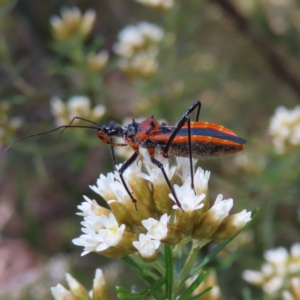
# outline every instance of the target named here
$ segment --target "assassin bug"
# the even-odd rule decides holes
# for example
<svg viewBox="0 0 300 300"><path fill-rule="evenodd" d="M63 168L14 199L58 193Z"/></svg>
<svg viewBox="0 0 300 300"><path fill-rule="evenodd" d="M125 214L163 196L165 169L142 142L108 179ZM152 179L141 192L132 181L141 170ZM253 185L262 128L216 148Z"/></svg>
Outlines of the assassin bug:
<svg viewBox="0 0 300 300"><path fill-rule="evenodd" d="M19 139L9 146L7 149L15 143L21 140L31 137L50 133L60 129L73 128L88 128L97 130L97 136L105 143L111 145L111 151L114 164L116 165L116 161L114 151L114 146L130 146L134 151L133 155L118 169L119 174L124 187L134 203L137 210L137 201L129 189L126 183L123 175L126 169L138 158L140 147L147 149L152 163L160 169L177 204L181 208L180 203L163 167L163 164L154 158L156 150L160 152L162 156L167 158L171 155L189 157L190 161L191 181L191 188L194 189L193 167L192 158L212 158L244 150L243 145L247 142L230 130L222 126L206 122L198 122L201 108L201 101L196 101L181 117L174 126L168 126L164 123L160 123L152 116L139 123L135 121L123 127L112 121L107 124L101 125L95 122L79 117L74 117L70 124L58 127L50 131L31 135ZM77 119L88 122L96 126L87 126L71 125ZM196 118L196 122L191 122L190 114L197 109ZM125 143L117 143L113 141L113 137L120 137L124 139Z"/></svg>

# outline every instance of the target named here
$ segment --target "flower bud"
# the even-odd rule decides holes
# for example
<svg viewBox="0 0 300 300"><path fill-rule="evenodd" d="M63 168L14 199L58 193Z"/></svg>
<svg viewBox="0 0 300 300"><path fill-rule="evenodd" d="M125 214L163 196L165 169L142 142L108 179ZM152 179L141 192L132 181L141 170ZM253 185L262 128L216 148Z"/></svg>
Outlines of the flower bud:
<svg viewBox="0 0 300 300"><path fill-rule="evenodd" d="M88 54L87 59L87 67L89 72L92 73L97 73L103 70L107 64L108 60L108 52L104 50L103 50L98 53L99 54L92 53Z"/></svg>
<svg viewBox="0 0 300 300"><path fill-rule="evenodd" d="M158 256L159 252L160 241L151 239L150 237L144 234L140 234L139 237L139 241L134 241L133 243L134 247L138 250L138 253L141 259L145 262L152 262L156 260Z"/></svg>
<svg viewBox="0 0 300 300"><path fill-rule="evenodd" d="M223 196L220 194L217 198L214 205L202 216L196 225L192 233L192 237L196 239L201 239L210 238L212 234L216 231L225 218L227 217L229 212L233 205L233 199L224 200L222 201Z"/></svg>
<svg viewBox="0 0 300 300"><path fill-rule="evenodd" d="M96 269L95 277L93 283L92 300L108 300L110 299L109 295L108 286L107 286L105 278L101 269Z"/></svg>
<svg viewBox="0 0 300 300"><path fill-rule="evenodd" d="M212 236L211 239L217 242L220 242L225 240L231 237L243 228L251 219L251 212L246 212L248 211L244 210L242 212L235 214L226 217L222 223L216 231Z"/></svg>
<svg viewBox="0 0 300 300"><path fill-rule="evenodd" d="M78 298L69 291L63 286L61 284L57 284L55 287L51 287L51 292L55 300L78 300Z"/></svg>
<svg viewBox="0 0 300 300"><path fill-rule="evenodd" d="M88 292L85 288L85 287L69 274L67 272L66 277L66 279L70 289L72 293L80 299L89 299L89 296Z"/></svg>
<svg viewBox="0 0 300 300"><path fill-rule="evenodd" d="M182 233L180 232L174 224L168 224L169 218L167 214L165 214L161 216L160 220L157 220L153 218L151 218L142 221L143 226L148 230L147 234L151 239L160 240L166 243L174 245L178 243L183 237Z"/></svg>

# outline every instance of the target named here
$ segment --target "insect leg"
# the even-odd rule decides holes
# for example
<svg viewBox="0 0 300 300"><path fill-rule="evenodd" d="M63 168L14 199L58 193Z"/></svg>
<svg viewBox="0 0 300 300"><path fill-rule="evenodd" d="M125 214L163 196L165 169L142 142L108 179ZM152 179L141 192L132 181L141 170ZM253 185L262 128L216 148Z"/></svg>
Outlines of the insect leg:
<svg viewBox="0 0 300 300"><path fill-rule="evenodd" d="M183 118L187 115L190 115L197 107L196 121L196 123L199 119L201 107L201 103L198 99L196 102L191 105L191 106L182 116L176 123L175 125L178 125L182 119Z"/></svg>
<svg viewBox="0 0 300 300"><path fill-rule="evenodd" d="M190 114L197 108L196 122L197 121L198 121L200 113L201 107L201 103L198 99L183 115L177 122L176 124L177 126L171 135L164 149L163 154L164 157L168 157L168 150L176 136L180 130L185 124L187 121L188 125L188 133L189 153L190 162L191 180L191 187L194 191L194 176L193 172L192 153L191 132L191 127L190 122L191 124L190 118Z"/></svg>
<svg viewBox="0 0 300 300"><path fill-rule="evenodd" d="M111 154L113 162L113 165L116 166L117 165L115 153L114 148L112 137L110 140L111 144L110 148L111 150Z"/></svg>
<svg viewBox="0 0 300 300"><path fill-rule="evenodd" d="M128 167L136 160L139 155L139 153L137 150L128 160L124 162L120 169L118 170L120 177L120 178L125 189L132 200L135 206L136 212L137 210L137 201L132 194L127 185L124 178L123 174Z"/></svg>
<svg viewBox="0 0 300 300"><path fill-rule="evenodd" d="M163 167L163 164L157 160L152 156L150 156L151 162L159 168L160 168L162 172L166 182L175 200L178 207L183 211L183 210L179 201L176 194L174 189L168 178L166 173Z"/></svg>
<svg viewBox="0 0 300 300"><path fill-rule="evenodd" d="M123 147L124 146L128 146L128 144L116 143L114 143L112 138L111 137L107 144L108 144L112 147L110 147L111 153L111 155L114 167L116 167L117 163L114 149L115 146L119 146ZM105 142L103 139L101 140Z"/></svg>

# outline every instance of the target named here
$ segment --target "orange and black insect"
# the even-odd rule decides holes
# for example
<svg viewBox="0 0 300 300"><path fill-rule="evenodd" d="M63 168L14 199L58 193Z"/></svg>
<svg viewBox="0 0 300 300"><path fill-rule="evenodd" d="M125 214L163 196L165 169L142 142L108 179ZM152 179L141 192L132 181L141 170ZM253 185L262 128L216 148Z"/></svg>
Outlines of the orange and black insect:
<svg viewBox="0 0 300 300"><path fill-rule="evenodd" d="M122 183L127 192L136 206L137 201L129 189L124 179L123 175L125 171L139 156L139 149L143 148L147 149L152 163L160 168L167 183L175 199L178 206L181 207L180 203L163 167L163 164L154 158L156 150L160 152L162 156L167 158L171 155L187 157L190 157L191 186L194 190L193 167L192 158L213 158L244 150L243 145L247 142L242 138L238 137L234 132L222 126L206 122L198 122L201 108L201 101L196 101L182 116L174 126L168 126L155 120L153 116L139 123L135 121L123 127L112 121L107 124L102 125L92 121L79 117L74 117L70 124L58 127L50 131L31 135L21 138L13 143L13 144L23 139L31 137L50 133L60 129L73 128L87 128L97 130L97 136L105 143L111 145L111 151L114 164L116 165L116 161L114 151L114 146L130 146L134 151L133 155L118 169ZM86 126L72 125L73 121L77 119L91 123L96 126ZM191 122L190 114L197 109L196 118L196 122ZM113 141L113 137L120 137L124 139L124 143L117 143Z"/></svg>

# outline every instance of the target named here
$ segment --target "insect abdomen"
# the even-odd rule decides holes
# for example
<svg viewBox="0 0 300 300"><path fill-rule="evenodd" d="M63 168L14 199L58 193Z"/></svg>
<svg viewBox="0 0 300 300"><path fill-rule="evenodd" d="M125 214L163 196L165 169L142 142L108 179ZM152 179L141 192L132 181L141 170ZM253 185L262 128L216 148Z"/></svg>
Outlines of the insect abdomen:
<svg viewBox="0 0 300 300"><path fill-rule="evenodd" d="M215 141L219 139L211 138L207 138L207 141L203 141L192 139L192 156L195 158L213 158L221 156L228 154L232 154L244 149L243 145L227 141ZM172 144L169 149L168 153L171 155L181 156L185 157L189 157L189 146L188 141L173 143Z"/></svg>

